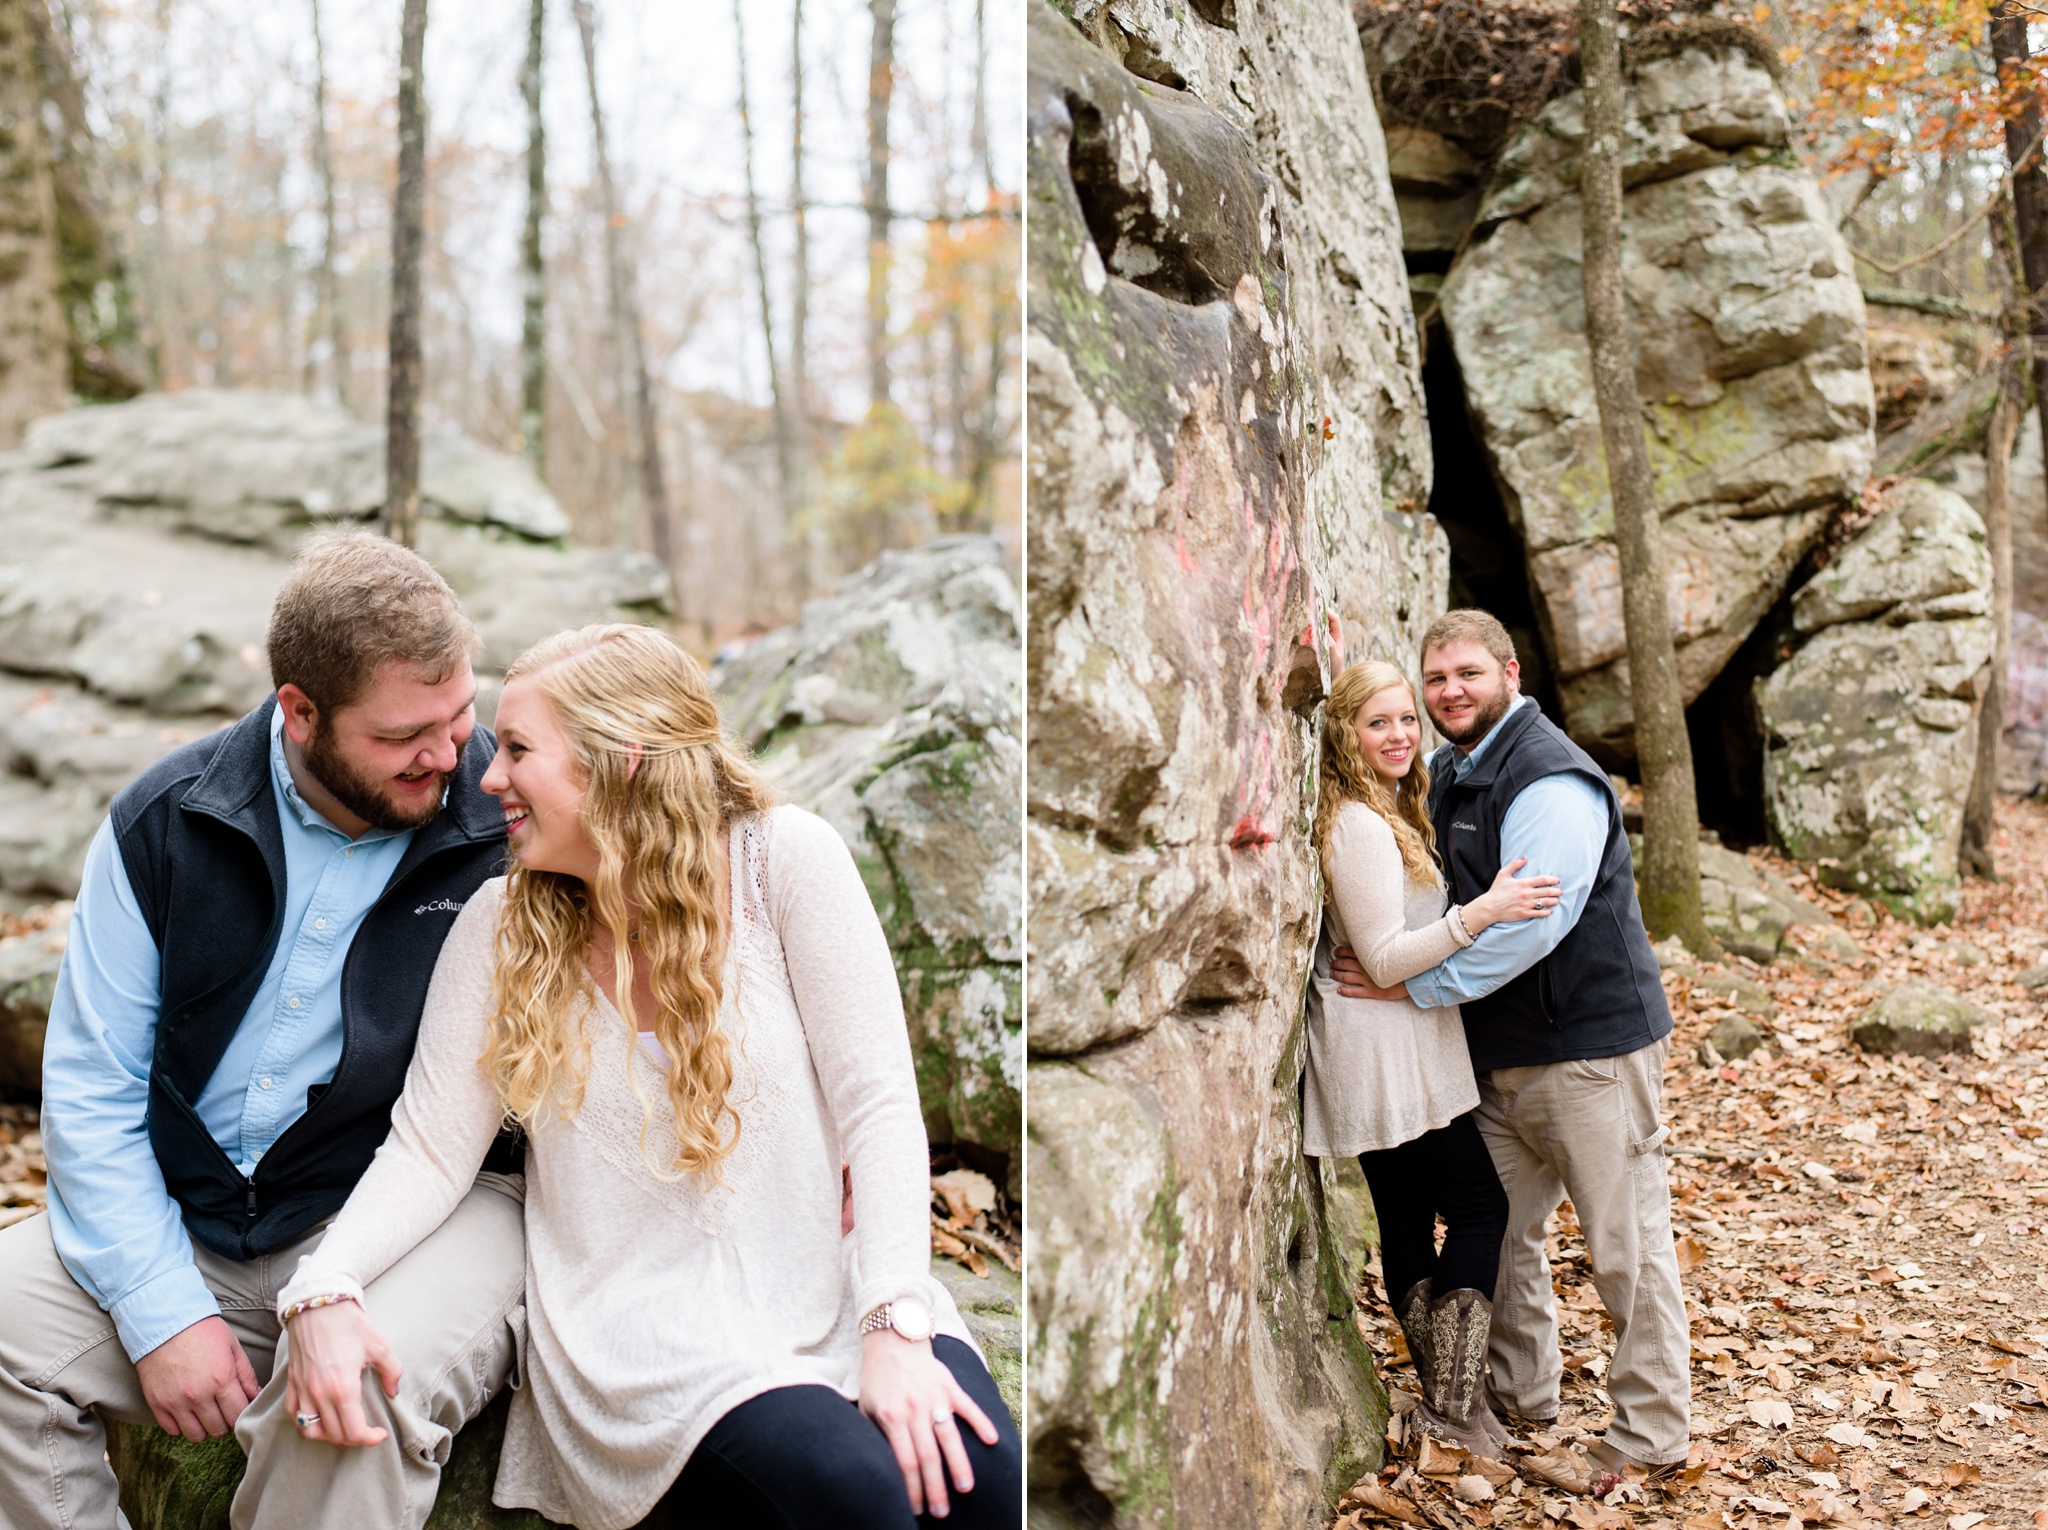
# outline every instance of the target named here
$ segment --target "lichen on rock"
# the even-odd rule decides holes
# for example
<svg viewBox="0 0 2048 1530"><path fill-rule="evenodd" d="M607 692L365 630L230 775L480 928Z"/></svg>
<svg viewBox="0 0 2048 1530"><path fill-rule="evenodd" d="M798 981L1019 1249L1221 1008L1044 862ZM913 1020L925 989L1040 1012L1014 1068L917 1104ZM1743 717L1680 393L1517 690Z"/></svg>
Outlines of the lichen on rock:
<svg viewBox="0 0 2048 1530"><path fill-rule="evenodd" d="M1385 1402L1356 1329L1346 1256L1357 1230L1332 1228L1322 1169L1300 1153L1303 988L1320 899L1308 838L1321 700L1340 653L1414 664L1416 635L1442 609L1449 563L1443 534L1426 512L1429 448L1388 163L1351 22L1340 4L1167 8L1141 0L1079 1L1067 15L1034 3L1029 33L1030 745L1027 868L1031 889L1029 1385L1033 1523L1291 1527L1316 1519L1379 1453Z"/></svg>
<svg viewBox="0 0 2048 1530"><path fill-rule="evenodd" d="M831 822L851 848L890 940L903 990L928 1131L937 1139L982 1150L1015 1197L1021 1189L1021 1033L1022 883L1020 842L1022 653L1018 593L998 542L987 537L953 537L882 557L806 607L798 623L763 636L715 666L713 676L728 727L755 750L777 788Z"/></svg>
<svg viewBox="0 0 2048 1530"><path fill-rule="evenodd" d="M1702 36L1646 58L1631 71L1624 277L1639 351L1637 375L1664 533L1669 599L1681 685L1689 702L1708 685L1779 597L1835 508L1858 492L1873 458L1873 396L1865 359L1863 303L1848 253L1812 175L1788 152L1784 97L1752 49ZM1585 132L1583 98L1577 91L1554 100L1507 147L1471 244L1453 266L1440 299L1472 414L1509 515L1523 539L1531 589L1570 733L1610 762L1633 757L1633 735L1618 559L1584 337L1577 167Z"/></svg>
<svg viewBox="0 0 2048 1530"><path fill-rule="evenodd" d="M1924 924L1951 920L1958 908L1962 810L1976 763L1976 715L1987 684L1994 632L1988 612L1990 569L1982 521L1960 496L1925 481L1910 480L1895 488L1889 505L1793 597L1794 624L1808 639L1760 685L1758 695L1766 737L1765 792L1772 833L1793 857L1811 863L1823 884L1860 892Z"/></svg>

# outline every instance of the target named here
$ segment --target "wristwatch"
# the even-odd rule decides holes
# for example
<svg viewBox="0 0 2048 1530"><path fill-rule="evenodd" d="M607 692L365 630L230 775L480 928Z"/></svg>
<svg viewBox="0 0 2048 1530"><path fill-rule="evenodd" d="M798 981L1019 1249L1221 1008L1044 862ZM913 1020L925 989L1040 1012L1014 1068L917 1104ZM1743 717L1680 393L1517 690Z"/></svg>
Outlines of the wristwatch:
<svg viewBox="0 0 2048 1530"><path fill-rule="evenodd" d="M920 1343L930 1339L933 1329L931 1313L924 1303L914 1298L906 1297L877 1307L865 1316L860 1326L862 1336L888 1328L909 1342Z"/></svg>

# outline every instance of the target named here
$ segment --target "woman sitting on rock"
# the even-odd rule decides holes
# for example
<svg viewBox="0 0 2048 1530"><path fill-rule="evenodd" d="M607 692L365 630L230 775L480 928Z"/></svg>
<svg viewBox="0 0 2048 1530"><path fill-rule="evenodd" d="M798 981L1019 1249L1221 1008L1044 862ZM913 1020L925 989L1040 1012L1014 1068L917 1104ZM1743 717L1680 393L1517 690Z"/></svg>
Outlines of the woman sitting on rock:
<svg viewBox="0 0 2048 1530"><path fill-rule="evenodd" d="M1428 808L1429 773L1419 756L1421 729L1413 691L1397 667L1371 660L1346 668L1332 687L1326 709L1315 836L1328 888L1311 992L1303 1150L1312 1157L1358 1156L1378 1216L1384 1284L1415 1363L1423 1400L1413 1417L1425 1432L1495 1459L1509 1438L1485 1401L1484 1380L1491 1307L1509 1204L1471 1113L1479 1097L1458 1009L1342 996L1330 971L1333 951L1350 945L1375 985L1388 989L1433 966L1495 922L1547 917L1558 878L1515 878L1520 859L1503 868L1487 894L1448 910ZM1441 1253L1434 1242L1438 1214L1448 1227Z"/></svg>
<svg viewBox="0 0 2048 1530"><path fill-rule="evenodd" d="M795 806L778 806L744 754L725 738L703 672L673 641L645 627L598 626L544 640L509 669L497 716L500 750L481 786L502 800L515 864L468 901L442 951L390 1136L318 1249L304 1259L278 1301L289 1330L290 1402L305 1435L349 1447L382 1439L362 1417L366 1365L394 1397L403 1379L361 1300L364 1286L438 1225L467 1189L506 1116L526 1127L526 1326L493 1499L589 1530L652 1524L892 1527L945 1518L962 1526L1016 1527L1022 1512L1017 1432L949 1297L929 1274L928 1154L895 972L885 938L848 850L828 824ZM841 1163L848 1164L859 1226L842 1234Z"/></svg>

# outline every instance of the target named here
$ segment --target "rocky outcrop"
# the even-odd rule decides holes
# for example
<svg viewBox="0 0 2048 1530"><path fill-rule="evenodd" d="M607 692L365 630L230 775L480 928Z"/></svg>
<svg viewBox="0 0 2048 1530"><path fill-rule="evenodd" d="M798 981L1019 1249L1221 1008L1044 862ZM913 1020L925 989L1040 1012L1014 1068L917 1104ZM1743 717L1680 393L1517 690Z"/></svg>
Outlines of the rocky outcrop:
<svg viewBox="0 0 2048 1530"><path fill-rule="evenodd" d="M1849 257L1813 179L1788 148L1785 104L1771 76L1747 47L1700 41L1635 65L1631 78L1625 277L1639 353L1637 373L1664 527L1670 607L1686 699L1698 696L1778 598L1834 508L1857 493L1872 460L1873 397L1864 354L1864 309ZM1553 101L1505 150L1472 244L1454 265L1440 299L1472 415L1509 515L1523 538L1532 594L1570 733L1611 761L1633 755L1618 559L1583 330L1577 160L1585 133L1583 98L1576 92Z"/></svg>
<svg viewBox="0 0 2048 1530"><path fill-rule="evenodd" d="M271 689L263 647L270 605L293 548L312 530L364 521L381 500L381 438L337 410L284 395L200 391L75 410L36 421L23 450L0 461L0 644L0 889L65 897L74 891L85 845L113 792L163 752L244 712ZM421 548L457 589L486 640L485 674L499 670L529 644L559 628L604 619L644 619L666 600L666 576L647 558L627 551L568 546L564 514L521 461L461 439L435 438L427 447Z"/></svg>
<svg viewBox="0 0 2048 1530"><path fill-rule="evenodd" d="M1807 640L1760 685L1759 700L1766 739L1764 790L1773 834L1792 856L1813 864L1822 883L1862 893L1922 922L1948 921L1956 913L1962 808L1975 765L1978 713L1991 659L1990 564L1982 521L1958 494L1911 479L1893 490L1890 505L1793 596L1793 625Z"/></svg>
<svg viewBox="0 0 2048 1530"><path fill-rule="evenodd" d="M833 823L850 845L890 938L904 992L928 1129L933 1139L983 1149L995 1174L1021 1199L1022 870L1020 860L1022 653L1019 596L1000 547L992 538L958 536L883 557L804 610L799 623L766 635L714 668L727 725L753 748L780 789Z"/></svg>
<svg viewBox="0 0 2048 1530"><path fill-rule="evenodd" d="M1146 0L1074 4L1070 19L1033 0L1029 38L1031 494L1027 871L1031 884L1029 1409L1033 1524L1296 1526L1323 1520L1333 1497L1378 1455L1384 1404L1353 1326L1345 1234L1329 1226L1326 1170L1300 1154L1303 985L1319 904L1307 834L1321 701L1341 631L1350 653L1413 661L1414 638L1445 599L1446 543L1426 513L1428 447L1387 162L1352 28L1341 4L1172 8Z"/></svg>
<svg viewBox="0 0 2048 1530"><path fill-rule="evenodd" d="M1888 1055L1902 1054L1937 1057L1952 1053L1970 1053L1974 1031L1994 1023L1997 1018L1980 1005L1934 985L1916 982L1900 984L1885 991L1851 1028L1851 1038L1865 1050Z"/></svg>

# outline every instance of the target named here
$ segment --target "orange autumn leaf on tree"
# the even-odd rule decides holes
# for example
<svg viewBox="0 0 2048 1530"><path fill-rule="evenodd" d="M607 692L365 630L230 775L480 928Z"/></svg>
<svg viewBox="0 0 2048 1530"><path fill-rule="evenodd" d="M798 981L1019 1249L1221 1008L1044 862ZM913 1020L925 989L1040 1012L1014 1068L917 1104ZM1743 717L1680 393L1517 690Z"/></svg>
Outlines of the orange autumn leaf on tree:
<svg viewBox="0 0 2048 1530"><path fill-rule="evenodd" d="M1816 84L1808 107L1807 133L1835 168L1867 168L1883 175L1915 157L1935 158L2003 149L2004 122L2028 100L2048 104L2048 58L2031 59L1998 75L1988 42L1993 0L1821 0L1793 8L1796 33L1806 40L1785 50L1787 62L1810 67Z"/></svg>

